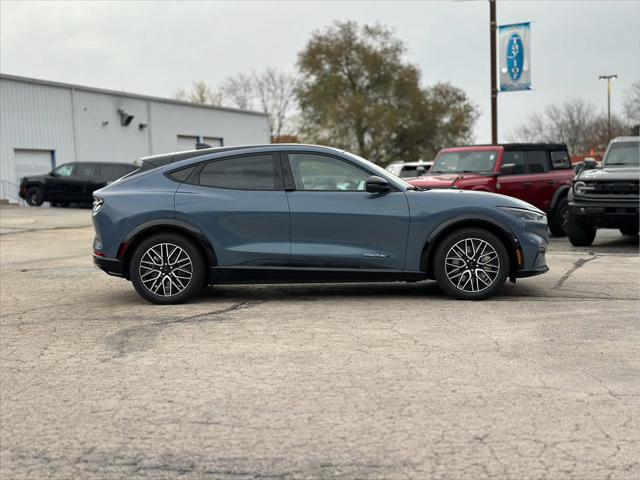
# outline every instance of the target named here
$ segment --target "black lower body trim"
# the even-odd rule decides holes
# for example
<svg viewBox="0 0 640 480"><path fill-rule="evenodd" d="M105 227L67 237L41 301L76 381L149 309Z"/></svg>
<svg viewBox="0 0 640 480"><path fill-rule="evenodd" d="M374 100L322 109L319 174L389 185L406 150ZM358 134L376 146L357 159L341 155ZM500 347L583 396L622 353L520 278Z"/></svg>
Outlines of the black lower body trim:
<svg viewBox="0 0 640 480"><path fill-rule="evenodd" d="M355 283L378 282L392 282L396 281L411 282L426 280L429 276L424 272L412 272L377 270L341 269L312 269L290 268L264 268L212 267L210 278L211 284L265 284L288 283Z"/></svg>
<svg viewBox="0 0 640 480"><path fill-rule="evenodd" d="M516 273L516 277L519 278L523 278L535 276L543 274L549 271L549 270L548 266L543 266L545 267L539 269L533 270L518 270Z"/></svg>
<svg viewBox="0 0 640 480"><path fill-rule="evenodd" d="M95 265L110 275L122 277L123 273L123 269L122 262L117 259L110 258L94 255L93 260Z"/></svg>

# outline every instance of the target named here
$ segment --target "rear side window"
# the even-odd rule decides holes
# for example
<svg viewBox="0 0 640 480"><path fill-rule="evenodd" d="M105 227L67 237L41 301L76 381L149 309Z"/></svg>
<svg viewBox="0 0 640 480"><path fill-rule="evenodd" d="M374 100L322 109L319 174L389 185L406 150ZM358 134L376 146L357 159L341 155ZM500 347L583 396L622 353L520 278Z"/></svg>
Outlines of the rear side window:
<svg viewBox="0 0 640 480"><path fill-rule="evenodd" d="M183 168L167 174L168 177L175 181L182 183L186 181L194 170L195 166L188 166L190 167Z"/></svg>
<svg viewBox="0 0 640 480"><path fill-rule="evenodd" d="M206 163L199 173L199 179L198 183L202 186L231 189L248 190L275 190L275 174L274 157L270 154L257 155L217 160Z"/></svg>
<svg viewBox="0 0 640 480"><path fill-rule="evenodd" d="M99 165L95 164L85 163L79 163L75 175L77 176L90 177L94 177L98 175L99 169Z"/></svg>
<svg viewBox="0 0 640 480"><path fill-rule="evenodd" d="M533 150L527 152L527 159L528 173L534 174L539 173L543 173L549 170L549 163L546 150L537 151Z"/></svg>
<svg viewBox="0 0 640 480"><path fill-rule="evenodd" d="M554 151L550 152L552 167L554 169L560 169L571 168L571 163L569 155L567 151Z"/></svg>
<svg viewBox="0 0 640 480"><path fill-rule="evenodd" d="M101 164L101 176L108 181L112 181L117 179L125 175L131 171L129 167L125 165L111 164Z"/></svg>

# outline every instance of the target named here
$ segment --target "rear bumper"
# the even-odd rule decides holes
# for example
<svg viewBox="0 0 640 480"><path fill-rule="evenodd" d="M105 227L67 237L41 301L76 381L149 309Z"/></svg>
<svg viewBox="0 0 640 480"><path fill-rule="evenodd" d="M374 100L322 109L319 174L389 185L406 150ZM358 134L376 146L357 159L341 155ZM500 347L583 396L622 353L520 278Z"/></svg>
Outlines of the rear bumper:
<svg viewBox="0 0 640 480"><path fill-rule="evenodd" d="M104 271L109 275L123 277L123 269L122 262L117 259L109 258L93 254L93 261L96 266Z"/></svg>

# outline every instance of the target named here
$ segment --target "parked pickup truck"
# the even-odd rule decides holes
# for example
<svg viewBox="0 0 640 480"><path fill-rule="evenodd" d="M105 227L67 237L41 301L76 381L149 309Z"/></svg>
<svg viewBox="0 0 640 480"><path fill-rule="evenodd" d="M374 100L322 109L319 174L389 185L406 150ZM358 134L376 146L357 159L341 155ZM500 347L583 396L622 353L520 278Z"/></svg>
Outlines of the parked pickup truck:
<svg viewBox="0 0 640 480"><path fill-rule="evenodd" d="M592 244L598 228L618 228L623 235L638 235L639 229L640 137L618 137L610 142L601 166L594 159L586 159L584 163L578 167L572 190L569 193L568 237L574 246L588 246Z"/></svg>
<svg viewBox="0 0 640 480"><path fill-rule="evenodd" d="M566 236L568 205L567 199L574 173L566 145L562 144L503 144L491 145L468 146L442 149L438 154L429 174L408 181L413 185L425 188L455 188L498 193L524 200L546 212L550 231L555 236Z"/></svg>

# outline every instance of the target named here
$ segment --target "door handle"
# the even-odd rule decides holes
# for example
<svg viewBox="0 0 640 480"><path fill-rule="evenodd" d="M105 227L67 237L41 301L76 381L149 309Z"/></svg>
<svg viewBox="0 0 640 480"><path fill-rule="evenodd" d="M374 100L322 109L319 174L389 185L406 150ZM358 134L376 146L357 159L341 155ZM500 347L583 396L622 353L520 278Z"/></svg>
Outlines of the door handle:
<svg viewBox="0 0 640 480"><path fill-rule="evenodd" d="M531 186L531 182L524 182L523 181L522 186L526 187L530 187Z"/></svg>
<svg viewBox="0 0 640 480"><path fill-rule="evenodd" d="M547 180L546 183L552 185L556 184L555 183L555 181L553 180Z"/></svg>

